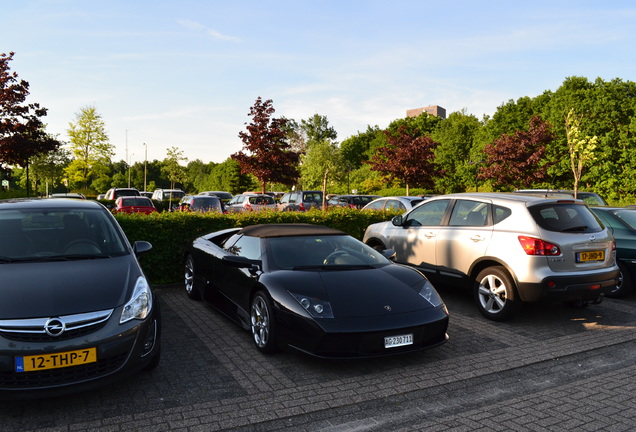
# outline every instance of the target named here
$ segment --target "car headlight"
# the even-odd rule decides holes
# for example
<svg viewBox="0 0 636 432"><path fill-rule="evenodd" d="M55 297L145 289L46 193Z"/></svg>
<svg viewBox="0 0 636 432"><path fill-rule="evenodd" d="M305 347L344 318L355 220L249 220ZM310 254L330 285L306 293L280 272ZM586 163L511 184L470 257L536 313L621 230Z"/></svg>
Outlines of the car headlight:
<svg viewBox="0 0 636 432"><path fill-rule="evenodd" d="M418 294L425 299L435 307L441 306L444 304L442 299L434 288L430 281L426 280L423 285Z"/></svg>
<svg viewBox="0 0 636 432"><path fill-rule="evenodd" d="M307 295L297 294L290 292L290 293L309 314L314 318L334 318L331 306L329 301L321 299Z"/></svg>
<svg viewBox="0 0 636 432"><path fill-rule="evenodd" d="M152 308L152 296L149 285L144 277L140 276L137 280L131 298L124 307L120 319L120 324L136 319L143 320L149 315Z"/></svg>

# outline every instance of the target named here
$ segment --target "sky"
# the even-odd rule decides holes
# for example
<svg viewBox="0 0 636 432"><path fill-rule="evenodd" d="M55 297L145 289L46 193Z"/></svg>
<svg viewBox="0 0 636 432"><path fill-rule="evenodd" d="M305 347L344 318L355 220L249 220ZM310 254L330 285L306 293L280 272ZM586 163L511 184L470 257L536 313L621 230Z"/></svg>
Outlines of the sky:
<svg viewBox="0 0 636 432"><path fill-rule="evenodd" d="M114 161L137 162L167 158L167 149L177 148L189 160L221 163L244 146L238 135L252 119L247 115L258 97L273 100L274 116L301 121L319 113L337 131L339 142L372 126L386 127L393 121L406 116L406 110L438 104L449 113L462 110L481 119L508 101L558 89L567 77L580 76L590 79L636 81L636 1L537 0L532 2L473 0L436 1L422 0L260 0L174 0L0 0L0 53L16 52L9 69L31 85L27 103L37 103L48 109L47 132L67 142L69 123L76 123L81 108L95 107L115 148Z"/></svg>

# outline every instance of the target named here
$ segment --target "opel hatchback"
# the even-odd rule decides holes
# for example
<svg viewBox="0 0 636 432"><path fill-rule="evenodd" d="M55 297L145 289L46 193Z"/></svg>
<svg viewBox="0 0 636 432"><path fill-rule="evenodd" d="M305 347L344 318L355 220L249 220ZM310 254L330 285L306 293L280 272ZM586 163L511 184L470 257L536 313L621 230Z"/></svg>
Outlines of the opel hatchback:
<svg viewBox="0 0 636 432"><path fill-rule="evenodd" d="M397 216L391 221L368 226L363 239L365 243L378 249L395 249L397 262L413 265L423 271L430 279L443 283L458 283L471 288L478 308L485 317L494 320L503 320L515 315L521 302L534 302L542 300L554 300L582 304L602 301L602 296L615 288L618 276L618 268L615 262L616 248L613 237L582 200L548 198L522 194L486 193L442 195L430 199L401 216Z"/></svg>
<svg viewBox="0 0 636 432"><path fill-rule="evenodd" d="M152 369L158 365L160 353L160 316L158 302L137 260L137 256L151 249L149 242L137 241L131 246L111 213L96 201L62 199L0 200L0 347L0 398L9 398L50 396L102 386L144 369Z"/></svg>

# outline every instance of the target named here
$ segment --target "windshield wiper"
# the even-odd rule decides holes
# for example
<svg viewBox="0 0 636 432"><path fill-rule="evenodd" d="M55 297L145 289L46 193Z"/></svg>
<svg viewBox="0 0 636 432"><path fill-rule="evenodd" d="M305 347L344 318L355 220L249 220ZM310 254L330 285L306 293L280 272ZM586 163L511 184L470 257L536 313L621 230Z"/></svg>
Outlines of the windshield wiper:
<svg viewBox="0 0 636 432"><path fill-rule="evenodd" d="M562 229L561 232L568 232L581 231L585 231L590 227L583 225L579 226L576 226Z"/></svg>

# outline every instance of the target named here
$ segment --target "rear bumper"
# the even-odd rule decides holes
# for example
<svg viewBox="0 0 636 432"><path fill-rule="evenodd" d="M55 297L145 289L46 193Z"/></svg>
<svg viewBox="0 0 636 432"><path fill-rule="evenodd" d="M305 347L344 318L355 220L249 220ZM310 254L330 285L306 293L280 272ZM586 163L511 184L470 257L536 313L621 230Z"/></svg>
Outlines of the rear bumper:
<svg viewBox="0 0 636 432"><path fill-rule="evenodd" d="M591 274L585 273L546 277L540 283L519 283L519 293L521 300L528 302L547 300L569 301L578 300L592 300L610 292L615 288L618 281L619 269L615 266L607 271Z"/></svg>

